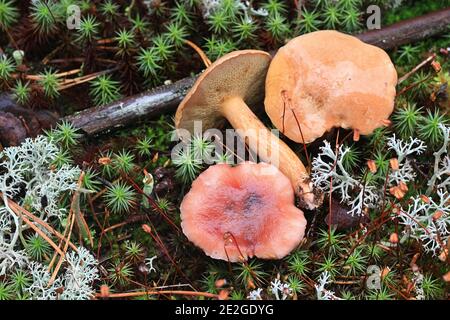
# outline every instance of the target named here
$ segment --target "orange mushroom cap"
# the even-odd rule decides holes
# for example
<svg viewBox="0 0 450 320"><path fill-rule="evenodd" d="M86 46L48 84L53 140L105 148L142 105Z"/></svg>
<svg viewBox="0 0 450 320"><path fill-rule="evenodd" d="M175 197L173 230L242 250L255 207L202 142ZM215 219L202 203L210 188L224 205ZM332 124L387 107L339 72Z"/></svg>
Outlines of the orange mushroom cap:
<svg viewBox="0 0 450 320"><path fill-rule="evenodd" d="M192 187L181 203L181 224L184 234L210 257L234 262L248 259L254 256L265 259L280 259L290 253L303 239L306 225L306 221L302 211L294 206L294 191L289 179L282 174L276 167L265 163L257 163L245 162L234 167L224 164L218 164L210 167L205 171L193 182Z"/></svg>
<svg viewBox="0 0 450 320"><path fill-rule="evenodd" d="M334 127L351 128L364 135L370 134L377 128L383 125L383 121L389 117L393 110L396 92L397 74L395 68L388 55L381 49L363 42L355 37L334 31L317 31L293 39L278 51L271 63L266 80L266 92L265 105L266 111L274 125L293 141L310 143Z"/></svg>

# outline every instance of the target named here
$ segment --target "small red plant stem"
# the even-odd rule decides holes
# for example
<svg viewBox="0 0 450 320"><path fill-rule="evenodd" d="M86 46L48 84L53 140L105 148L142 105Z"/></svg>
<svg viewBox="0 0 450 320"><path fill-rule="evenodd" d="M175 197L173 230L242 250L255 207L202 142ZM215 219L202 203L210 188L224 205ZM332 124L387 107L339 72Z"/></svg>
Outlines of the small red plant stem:
<svg viewBox="0 0 450 320"><path fill-rule="evenodd" d="M281 93L282 98L283 102L283 106L282 123L282 133L285 134L285 121L286 105L286 92L284 89Z"/></svg>
<svg viewBox="0 0 450 320"><path fill-rule="evenodd" d="M229 237L231 237L233 242L239 253L241 260L245 267L246 266L250 273L253 279L252 280L256 282L260 282L258 278L254 272L249 266L243 255L238 243L237 242L235 236L230 232L226 232L224 235L224 248L227 258L230 271L232 274L231 262L230 262L228 253L226 247L226 242Z"/></svg>
<svg viewBox="0 0 450 320"><path fill-rule="evenodd" d="M388 219L383 220L376 226L375 226L371 229L367 230L367 232L360 237L352 247L347 256L344 262L344 264L346 263L349 257L365 238L374 231L381 227L382 225L391 220L391 217L386 218ZM360 230L357 231L357 232L358 233Z"/></svg>
<svg viewBox="0 0 450 320"><path fill-rule="evenodd" d="M85 59L84 58L76 57L74 58L55 59L49 61L48 64L67 64L71 62L79 62L81 63L85 61ZM106 64L116 64L117 62L117 61L110 59L101 58L97 58L96 61L105 63Z"/></svg>
<svg viewBox="0 0 450 320"><path fill-rule="evenodd" d="M103 230L102 229L102 233L107 233L113 230L122 226L124 226L128 224L128 222L127 221L123 221L123 222L116 224L107 228Z"/></svg>
<svg viewBox="0 0 450 320"><path fill-rule="evenodd" d="M415 219L410 215L406 212L402 210L400 210L401 213L406 215L406 216L412 220L418 225L430 236L431 236L431 234L429 230L421 223ZM439 237L434 237L437 241L443 250L445 250L445 245L441 240Z"/></svg>
<svg viewBox="0 0 450 320"><path fill-rule="evenodd" d="M430 75L420 81L414 83L404 88L396 95L397 97L403 94L413 88L422 83L427 81L433 77L433 75Z"/></svg>
<svg viewBox="0 0 450 320"><path fill-rule="evenodd" d="M331 241L331 231L332 211L332 202L333 180L333 176L330 176L330 183L329 202L329 210L328 229L328 238L329 244ZM333 164L333 169L334 169L337 163L338 156L339 150L339 130L337 133L335 147L336 158Z"/></svg>
<svg viewBox="0 0 450 320"><path fill-rule="evenodd" d="M386 204L386 194L387 188L390 172L390 167L388 167L386 174L385 180L383 188L383 200L381 210L381 217L384 217Z"/></svg>
<svg viewBox="0 0 450 320"><path fill-rule="evenodd" d="M187 280L187 281L195 290L195 287L191 281L179 267L174 260L165 246L158 234L154 226L150 220L148 216L147 218L149 225L150 223L151 231L147 232L153 239L161 248L163 252L168 258L179 274Z"/></svg>
<svg viewBox="0 0 450 320"><path fill-rule="evenodd" d="M16 42L9 31L8 31L7 27L6 29L4 29L9 39L10 39L11 43L16 50L20 50L20 49L17 44Z"/></svg>
<svg viewBox="0 0 450 320"><path fill-rule="evenodd" d="M152 206L154 210L155 210L160 214L161 214L166 221L179 233L181 233L181 231L179 227L161 210L153 198L146 194L130 177L126 175L125 177L141 195L144 195Z"/></svg>
<svg viewBox="0 0 450 320"><path fill-rule="evenodd" d="M107 44L115 42L117 40L114 38L107 38L103 39L100 39L95 42L100 45L101 44Z"/></svg>
<svg viewBox="0 0 450 320"><path fill-rule="evenodd" d="M301 127L294 110L291 105L291 101L287 94L285 90L281 92L283 103L282 126L282 133L285 134L285 122L286 102L290 103L289 104L289 108L291 111L293 115L301 135L303 147L304 152L307 160L308 166L308 170L311 170L311 163L304 138Z"/></svg>
<svg viewBox="0 0 450 320"><path fill-rule="evenodd" d="M103 232L105 229L106 224L109 216L107 209L105 209L105 215L103 223L101 227L102 232L100 234L98 242L97 257L100 257L100 253L102 246L102 240L105 233ZM108 239L110 238L106 237L108 241L111 248L112 248L112 242Z"/></svg>
<svg viewBox="0 0 450 320"><path fill-rule="evenodd" d="M235 157L243 162L246 160L244 159L243 159L231 149L225 145L217 135L214 135L215 139L219 140L218 141L221 145L223 147L228 151L232 153L233 157L234 155Z"/></svg>
<svg viewBox="0 0 450 320"><path fill-rule="evenodd" d="M291 108L291 111L297 124L299 130L301 135L303 147L304 152L307 160L308 165L308 169L310 172L311 168L311 162L309 156L304 138L300 124L295 113L294 109Z"/></svg>
<svg viewBox="0 0 450 320"><path fill-rule="evenodd" d="M386 203L386 198L387 192L386 194L387 189L388 181L390 173L390 167L388 167L385 178L385 181L383 187L383 198L381 210L381 214L380 218L383 219L387 211L385 211ZM379 237L379 231L377 228L377 234L375 238L374 236L373 244L375 247L376 242Z"/></svg>
<svg viewBox="0 0 450 320"><path fill-rule="evenodd" d="M395 242L395 247L396 251L397 259L399 262L400 265L402 262L402 260L400 258L400 242L399 244L400 238L396 244ZM397 235L398 238L399 232L399 228L398 223L399 225L397 217L393 217L394 223L394 231Z"/></svg>
<svg viewBox="0 0 450 320"><path fill-rule="evenodd" d="M332 213L332 194L333 180L333 176L331 176L330 179L330 184L329 201L329 206L328 231L328 238L329 244L331 241L331 237Z"/></svg>
<svg viewBox="0 0 450 320"><path fill-rule="evenodd" d="M94 208L92 198L90 194L87 194L88 201L90 209L92 213L93 218L95 221L97 225L102 231L103 233L103 229L101 224L98 218Z"/></svg>
<svg viewBox="0 0 450 320"><path fill-rule="evenodd" d="M100 50L108 51L112 51L114 52L119 50L119 48L117 47L101 46L97 46L96 48Z"/></svg>
<svg viewBox="0 0 450 320"><path fill-rule="evenodd" d="M232 273L231 262L229 258L228 252L226 248L227 242L229 239L229 237L231 237L234 245L235 245L239 253L241 259L244 264L246 265L246 262L238 244L234 236L231 232L226 232L223 237L224 239L224 250L226 254L230 273Z"/></svg>

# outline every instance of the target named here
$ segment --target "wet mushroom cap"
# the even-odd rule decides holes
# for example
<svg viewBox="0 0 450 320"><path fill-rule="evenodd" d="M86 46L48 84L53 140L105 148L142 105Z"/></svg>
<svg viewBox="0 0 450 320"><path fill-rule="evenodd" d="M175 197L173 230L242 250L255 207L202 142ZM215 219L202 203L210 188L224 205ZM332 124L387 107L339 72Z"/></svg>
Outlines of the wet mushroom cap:
<svg viewBox="0 0 450 320"><path fill-rule="evenodd" d="M207 68L205 72L201 74L192 88L178 107L175 117L175 124L177 128L183 128L193 132L194 130L194 121L202 121L202 129L217 128L224 124L225 120L221 113L222 103L228 98L237 97L242 98L245 103L251 108L257 106L264 98L264 90L266 73L270 63L271 58L269 54L263 51L255 50L241 50L232 52L220 58Z"/></svg>
<svg viewBox="0 0 450 320"><path fill-rule="evenodd" d="M356 129L363 135L370 134L377 128L383 125L383 120L388 119L393 110L396 91L397 75L395 68L386 52L381 49L363 42L352 36L333 31L319 31L296 37L279 50L273 59L267 74L265 106L266 111L274 125L280 130L284 130L285 135L294 141L310 143L334 127Z"/></svg>
<svg viewBox="0 0 450 320"><path fill-rule="evenodd" d="M264 163L257 164L249 162L245 162L234 167L224 164L218 164L210 167L205 171L193 182L192 187L181 203L181 225L184 233L190 241L202 249L209 256L216 259L228 260L232 262L241 261L240 256L245 260L254 256L265 259L280 259L289 254L303 239L306 225L306 221L302 211L294 206L294 195L293 188L289 180L274 166Z"/></svg>

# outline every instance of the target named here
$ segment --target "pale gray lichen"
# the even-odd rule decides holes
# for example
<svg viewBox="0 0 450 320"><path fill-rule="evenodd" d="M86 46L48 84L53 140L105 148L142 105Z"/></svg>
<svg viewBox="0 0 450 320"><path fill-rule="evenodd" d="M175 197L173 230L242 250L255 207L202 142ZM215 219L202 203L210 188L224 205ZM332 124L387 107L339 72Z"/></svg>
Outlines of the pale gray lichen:
<svg viewBox="0 0 450 320"><path fill-rule="evenodd" d="M425 202L422 197L418 196L410 199L411 203L406 210L402 210L399 215L399 222L407 227L406 232L413 238L420 241L425 250L436 255L441 251L443 246L449 241L450 233L450 207L448 204L450 201L450 196L449 192L442 190L438 190L436 194L437 201L430 197Z"/></svg>
<svg viewBox="0 0 450 320"><path fill-rule="evenodd" d="M401 182L406 183L414 180L416 176L415 170L414 170L408 157L414 154L419 155L427 149L423 141L419 140L420 139L410 137L409 141L405 141L401 139L397 139L394 133L394 135L388 138L387 144L389 150L393 150L396 153L399 166L398 170L392 170L389 176L389 186L397 185Z"/></svg>
<svg viewBox="0 0 450 320"><path fill-rule="evenodd" d="M60 207L61 196L66 192L76 190L76 181L80 174L80 168L64 165L58 169L52 165L60 149L45 136L39 136L34 139L28 138L19 146L5 148L0 154L0 191L3 195L0 207L0 275L4 275L6 271L14 266L22 267L28 259L18 242L21 233L29 227L21 221L19 216L10 208L8 199L15 200L20 206L25 206L43 221L47 221L51 218L63 219L66 215L66 209Z"/></svg>
<svg viewBox="0 0 450 320"><path fill-rule="evenodd" d="M287 283L282 282L279 278L275 278L270 284L268 288L268 294L266 298L271 299L272 295L276 300L285 300L293 296L294 292L290 285ZM262 288L257 288L249 292L247 299L252 300L264 300L262 296L263 290Z"/></svg>
<svg viewBox="0 0 450 320"><path fill-rule="evenodd" d="M339 193L341 200L351 207L349 214L354 215L361 215L364 208L371 208L375 207L379 201L380 197L377 187L363 181L362 177L358 176L354 176L345 169L343 162L344 158L351 148L340 145L336 153L331 147L330 142L326 141L320 149L321 152L314 159L312 163L312 180L315 186L322 191L328 193L331 189L335 192Z"/></svg>
<svg viewBox="0 0 450 320"><path fill-rule="evenodd" d="M73 251L66 255L67 268L61 279L61 281L65 287L61 296L61 300L86 300L92 298L95 292L92 285L99 277L97 266L98 262L91 254L88 250L82 247L79 247L77 252Z"/></svg>
<svg viewBox="0 0 450 320"><path fill-rule="evenodd" d="M270 283L269 289L272 294L273 294L277 301L278 300L285 300L293 295L293 291L289 284L281 282L278 278L274 280Z"/></svg>
<svg viewBox="0 0 450 320"><path fill-rule="evenodd" d="M450 142L450 127L440 124L439 127L443 134L444 140L440 149L433 153L435 159L434 160L433 174L428 183L428 187L426 193L428 196L433 191L436 186L437 181L441 181L437 186L437 188L448 188L450 185L450 179L448 176L450 175L450 158L447 156L448 152L448 146ZM446 175L447 179L443 180Z"/></svg>
<svg viewBox="0 0 450 320"><path fill-rule="evenodd" d="M257 289L250 291L248 297L247 295L247 299L252 300L263 300L261 295L263 290L262 288L257 288Z"/></svg>
<svg viewBox="0 0 450 320"><path fill-rule="evenodd" d="M432 175L428 182L428 187L426 192L427 196L426 200L422 196L417 196L410 199L410 204L406 210L402 210L399 216L401 224L407 227L406 232L413 238L421 242L425 250L436 255L440 253L448 242L450 237L450 199L450 177L450 159L448 155L448 145L450 141L450 127L441 124L439 127L443 131L444 140L440 149L433 153L434 157L434 165L432 169Z"/></svg>
<svg viewBox="0 0 450 320"><path fill-rule="evenodd" d="M440 169L436 175L438 181L440 181L438 185L437 186L438 189L445 189L449 190L450 188L450 156L445 156L441 163Z"/></svg>
<svg viewBox="0 0 450 320"><path fill-rule="evenodd" d="M98 263L88 250L80 246L76 252L74 251L67 253L65 261L65 268L63 274L58 276L50 285L51 275L46 266L40 263L34 262L29 265L29 270L32 277L32 284L26 289L32 300L84 300L91 299L94 295L95 291L93 288L93 282L99 278L97 266Z"/></svg>
<svg viewBox="0 0 450 320"><path fill-rule="evenodd" d="M30 273L32 278L32 282L29 287L26 288L26 290L29 295L31 300L56 300L58 296L57 291L58 288L62 287L61 279L57 278L50 286L49 284L51 277L51 275L46 266L40 263L32 262L28 267Z"/></svg>
<svg viewBox="0 0 450 320"><path fill-rule="evenodd" d="M343 300L343 299L336 296L334 292L326 289L326 285L330 284L330 277L331 277L328 271L323 271L325 272L322 272L318 280L318 283L314 285L316 290L317 299L320 300Z"/></svg>
<svg viewBox="0 0 450 320"><path fill-rule="evenodd" d="M236 11L239 11L243 13L247 21L251 22L252 20L251 16L257 16L264 17L268 15L268 11L266 9L262 8L255 9L249 1L234 0L234 4ZM202 15L204 19L207 19L218 10L222 7L222 0L201 0L200 7L202 11Z"/></svg>
<svg viewBox="0 0 450 320"><path fill-rule="evenodd" d="M351 209L347 212L352 215L362 215L365 208L377 208L383 196L383 189L376 185L371 181L365 181L362 174L353 174L347 171L343 163L346 154L351 151L349 147L340 145L337 151L333 150L329 142L325 141L317 157L315 157L312 163L312 180L315 186L323 192L327 193L331 190L338 193L342 202L347 204ZM425 151L426 147L423 141L413 138L408 141L397 139L394 134L387 142L388 150L394 151L396 155L399 168L391 171L387 183L388 187L396 186L401 182L406 183L414 180L416 176L415 171L408 157L414 154L418 155Z"/></svg>
<svg viewBox="0 0 450 320"><path fill-rule="evenodd" d="M148 272L151 273L152 271L157 272L155 267L153 265L154 261L157 257L156 255L150 258L146 258L145 260L145 264L148 269Z"/></svg>

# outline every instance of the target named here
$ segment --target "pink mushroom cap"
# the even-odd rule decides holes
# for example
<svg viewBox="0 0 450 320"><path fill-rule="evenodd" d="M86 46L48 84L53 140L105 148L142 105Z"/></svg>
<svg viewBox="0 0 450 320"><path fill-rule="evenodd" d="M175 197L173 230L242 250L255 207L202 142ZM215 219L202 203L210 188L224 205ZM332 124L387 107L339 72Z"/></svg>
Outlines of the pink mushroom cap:
<svg viewBox="0 0 450 320"><path fill-rule="evenodd" d="M184 233L190 241L200 248L210 257L235 262L245 260L254 256L264 259L280 259L284 257L297 247L304 236L305 229L307 224L302 211L294 206L294 191L289 179L285 176L273 164L245 162L234 167L224 164L218 164L210 167L205 171L193 182L192 187L181 203L181 225Z"/></svg>

